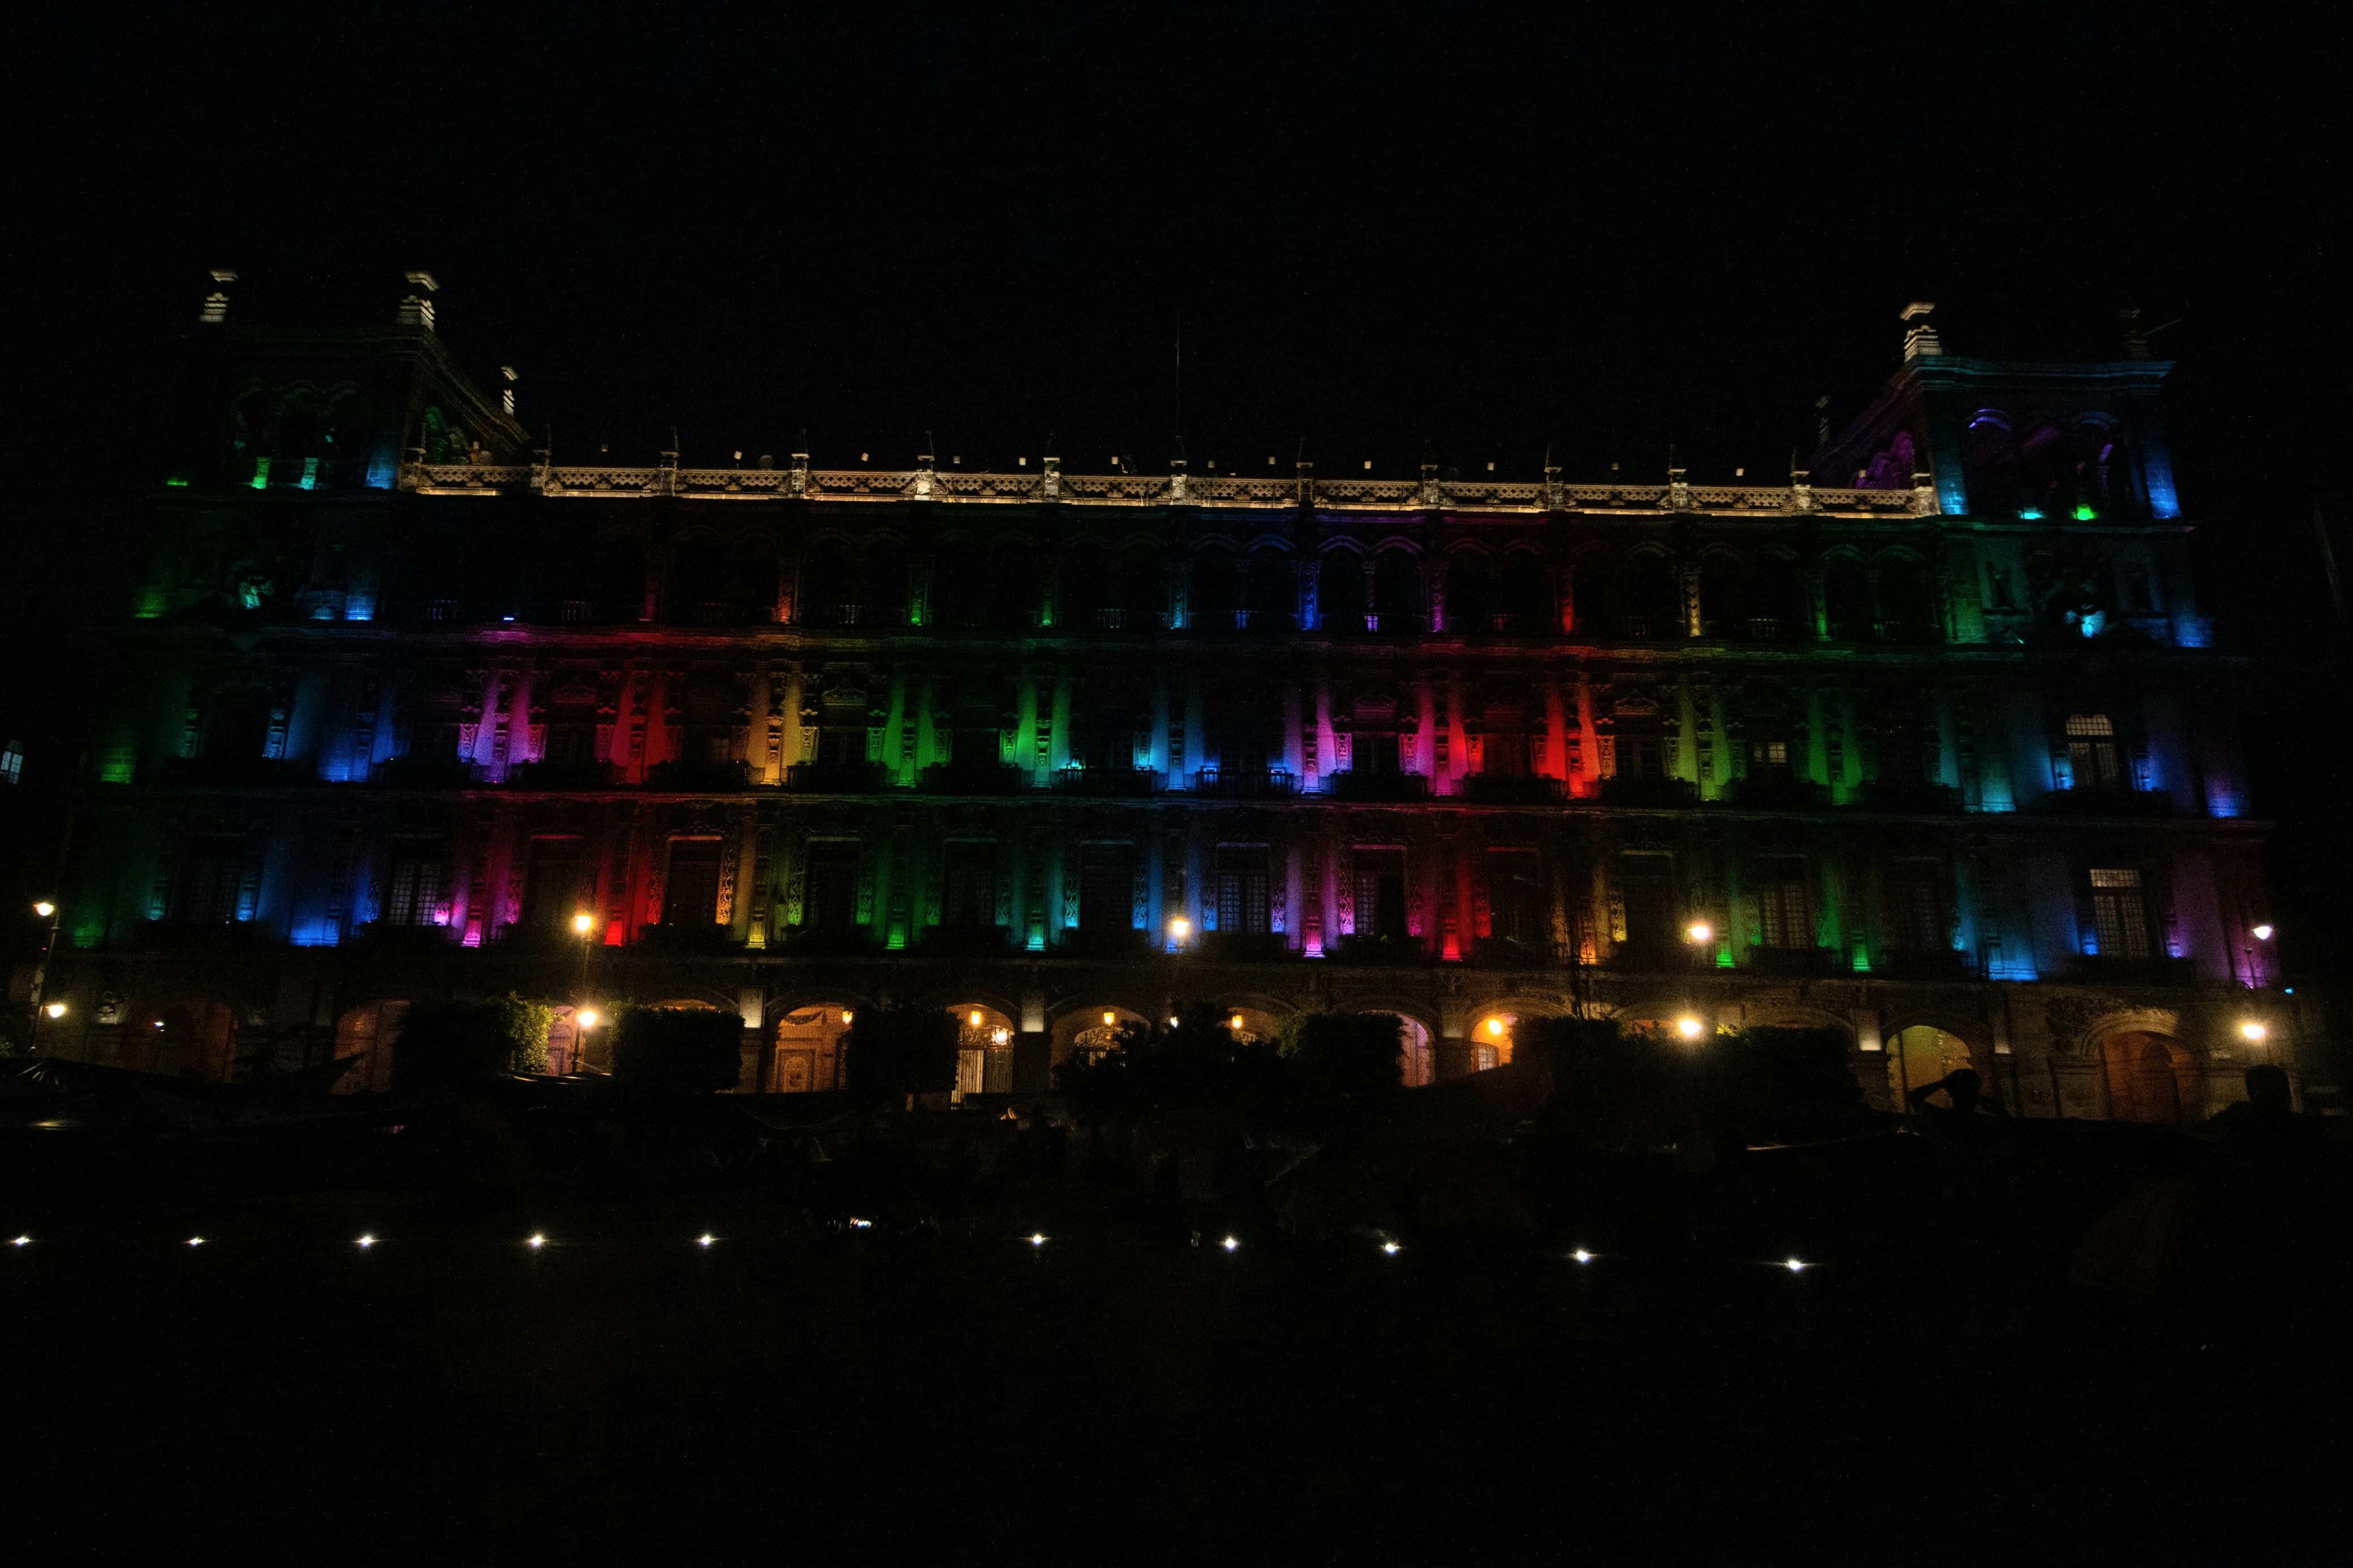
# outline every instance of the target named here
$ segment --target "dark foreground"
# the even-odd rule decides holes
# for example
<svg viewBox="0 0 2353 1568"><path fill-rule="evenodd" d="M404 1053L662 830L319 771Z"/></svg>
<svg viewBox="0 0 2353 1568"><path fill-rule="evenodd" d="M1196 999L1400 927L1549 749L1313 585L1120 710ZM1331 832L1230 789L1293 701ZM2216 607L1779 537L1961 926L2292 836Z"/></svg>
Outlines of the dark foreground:
<svg viewBox="0 0 2353 1568"><path fill-rule="evenodd" d="M134 1540L187 1557L296 1550L319 1560L756 1558L1075 1555L1112 1561L1782 1557L1894 1562L2071 1549L2139 1562L2344 1561L2348 1549L2341 1341L2280 1340L2259 1304L2201 1335L2175 1310L2058 1291L2021 1307L1923 1297L1860 1258L1801 1272L1719 1255L1605 1256L1581 1266L1546 1245L1248 1244L1231 1254L1102 1223L1048 1241L822 1232L752 1200L709 1197L634 1206L549 1200L460 1219L383 1196L337 1194L54 1219L76 1229L5 1250L12 1537L26 1562L112 1555Z"/></svg>

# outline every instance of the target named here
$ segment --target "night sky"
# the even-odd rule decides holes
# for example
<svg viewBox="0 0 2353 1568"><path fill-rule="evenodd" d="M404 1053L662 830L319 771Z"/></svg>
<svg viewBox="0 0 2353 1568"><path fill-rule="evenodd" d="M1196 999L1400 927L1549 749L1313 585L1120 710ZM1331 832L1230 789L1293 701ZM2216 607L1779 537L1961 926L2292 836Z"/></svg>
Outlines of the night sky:
<svg viewBox="0 0 2353 1568"><path fill-rule="evenodd" d="M1817 394L1843 419L1897 366L1902 304L1933 298L1949 353L2096 357L2118 352L2117 305L2138 305L2175 376L2177 462L2225 639L2274 650L2333 647L2310 517L2316 499L2342 517L2345 308L2328 212L2343 201L2342 23L2317 7L1816 8L1410 6L1373 3L1144 9L1098 4L754 9L343 5L281 13L193 5L50 12L20 38L9 68L22 89L11 302L52 405L17 437L58 457L54 499L90 526L16 533L13 597L43 612L132 509L160 345L193 320L209 266L237 268L240 320L388 321L406 268L438 274L444 337L478 373L517 364L524 419L565 460L649 462L674 430L688 465L788 452L805 427L818 464L907 465L924 446L974 468L1058 447L1069 468L1163 465L1180 439L1195 468L1286 471L1302 443L1324 476L1410 473L1427 442L1447 467L1534 478L1551 442L1572 479L1662 476L1672 441L1697 480L1774 479L1811 436Z"/></svg>

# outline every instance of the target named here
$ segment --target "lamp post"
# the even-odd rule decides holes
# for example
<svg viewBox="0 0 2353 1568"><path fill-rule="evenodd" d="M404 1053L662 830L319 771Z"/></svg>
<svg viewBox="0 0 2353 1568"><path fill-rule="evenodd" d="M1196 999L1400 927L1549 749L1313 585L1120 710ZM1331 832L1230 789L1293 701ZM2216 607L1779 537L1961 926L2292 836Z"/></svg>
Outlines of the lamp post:
<svg viewBox="0 0 2353 1568"><path fill-rule="evenodd" d="M53 952L61 921L59 905L49 900L41 900L32 906L34 913L47 924L42 944L29 984L31 1032L28 1036L28 1049L37 1048L39 1021L45 1016L54 1020L64 1017L65 1006L61 1002L45 1009L43 1000L47 973Z"/></svg>
<svg viewBox="0 0 2353 1568"><path fill-rule="evenodd" d="M577 1002L575 1005L572 1070L577 1072L585 1063L586 1030L594 1026L594 1010L586 1007L590 960L595 925L595 914L586 910L579 910L572 918L572 927L581 944L581 959Z"/></svg>
<svg viewBox="0 0 2353 1568"><path fill-rule="evenodd" d="M2247 983L2250 989L2260 988L2260 977L2255 958L2255 943L2267 943L2273 937L2274 929L2270 922L2259 922L2248 928L2247 934L2253 942L2242 945L2246 960Z"/></svg>

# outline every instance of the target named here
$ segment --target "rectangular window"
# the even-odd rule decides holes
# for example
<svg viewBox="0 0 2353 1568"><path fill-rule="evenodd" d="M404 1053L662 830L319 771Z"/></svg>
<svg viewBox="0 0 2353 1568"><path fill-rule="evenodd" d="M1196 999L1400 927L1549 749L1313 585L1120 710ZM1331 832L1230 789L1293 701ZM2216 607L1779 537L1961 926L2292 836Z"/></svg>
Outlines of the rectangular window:
<svg viewBox="0 0 2353 1568"><path fill-rule="evenodd" d="M856 923L859 847L852 841L828 840L810 843L804 922L810 929L845 932Z"/></svg>
<svg viewBox="0 0 2353 1568"><path fill-rule="evenodd" d="M722 840L715 837L674 838L670 841L668 874L663 889L662 923L670 926L698 926L714 922L722 866Z"/></svg>
<svg viewBox="0 0 2353 1568"><path fill-rule="evenodd" d="M553 764L585 764L594 762L595 731L593 721L561 720L548 725L543 751L543 760Z"/></svg>
<svg viewBox="0 0 2353 1568"><path fill-rule="evenodd" d="M1658 962L1672 952L1679 939L1672 875L1672 858L1664 853L1633 852L1621 856L1620 866L1627 947L1644 959Z"/></svg>
<svg viewBox="0 0 2353 1568"><path fill-rule="evenodd" d="M1617 736L1615 747L1616 776L1630 779L1657 779L1664 776L1664 753L1662 738L1654 734L1630 734Z"/></svg>
<svg viewBox="0 0 2353 1568"><path fill-rule="evenodd" d="M1517 778L1529 776L1532 739L1525 731L1497 731L1484 735L1478 771L1489 776Z"/></svg>
<svg viewBox="0 0 2353 1568"><path fill-rule="evenodd" d="M1083 931L1103 932L1133 929L1134 923L1134 847L1124 843L1089 843L1081 847L1080 927Z"/></svg>
<svg viewBox="0 0 2353 1568"><path fill-rule="evenodd" d="M518 922L528 931L568 935L578 898L582 842L578 837L535 837L529 841L522 910Z"/></svg>
<svg viewBox="0 0 2353 1568"><path fill-rule="evenodd" d="M1354 855L1355 931L1357 935L1402 943L1408 936L1403 850L1399 848L1358 848Z"/></svg>
<svg viewBox="0 0 2353 1568"><path fill-rule="evenodd" d="M2015 592L2011 572L2006 564L1989 563L1988 570L1989 599L1987 608L1999 611L2011 611L2016 607Z"/></svg>
<svg viewBox="0 0 2353 1568"><path fill-rule="evenodd" d="M1533 952L1547 944L1549 934L1545 900L1538 881L1538 858L1532 849L1489 850L1486 858L1491 939Z"/></svg>
<svg viewBox="0 0 2353 1568"><path fill-rule="evenodd" d="M1757 891L1760 945L1785 950L1810 950L1817 944L1811 921L1804 864L1797 861L1766 861L1757 868Z"/></svg>
<svg viewBox="0 0 2353 1568"><path fill-rule="evenodd" d="M2073 714L2065 721L2066 742L2073 788L2081 790L2111 790L2119 788L2122 781L2115 729L2105 714Z"/></svg>
<svg viewBox="0 0 2353 1568"><path fill-rule="evenodd" d="M1785 773L1788 765L1788 749L1785 740L1762 740L1750 742L1751 772L1760 773Z"/></svg>
<svg viewBox="0 0 2353 1568"><path fill-rule="evenodd" d="M973 931L994 927L996 915L997 850L994 842L951 842L946 846L943 875L942 924L954 930Z"/></svg>
<svg viewBox="0 0 2353 1568"><path fill-rule="evenodd" d="M177 890L171 909L174 920L187 924L226 924L235 920L244 858L242 841L232 837L201 837L188 841L183 852Z"/></svg>
<svg viewBox="0 0 2353 1568"><path fill-rule="evenodd" d="M1223 846L1218 850L1216 891L1219 931L1228 934L1265 934L1270 931L1270 885L1267 849L1257 846Z"/></svg>
<svg viewBox="0 0 2353 1568"><path fill-rule="evenodd" d="M1941 950L1948 945L1939 868L1936 862L1927 860L1896 861L1888 874L1888 938L1893 946L1905 951L1925 952Z"/></svg>
<svg viewBox="0 0 2353 1568"><path fill-rule="evenodd" d="M848 766L866 762L866 731L862 726L852 722L828 722L819 727L815 750L815 760L827 765Z"/></svg>
<svg viewBox="0 0 2353 1568"><path fill-rule="evenodd" d="M429 926L437 923L445 880L445 861L439 844L396 844L391 859L385 900L380 918L385 923L394 926Z"/></svg>
<svg viewBox="0 0 2353 1568"><path fill-rule="evenodd" d="M2151 949L2140 872L2131 868L2094 868L2089 872L2096 941L2100 955L2138 960L2149 957Z"/></svg>
<svg viewBox="0 0 2353 1568"><path fill-rule="evenodd" d="M2125 608L2129 612L2147 613L2154 609L2150 574L2146 568L2137 565L2126 567L2123 574Z"/></svg>

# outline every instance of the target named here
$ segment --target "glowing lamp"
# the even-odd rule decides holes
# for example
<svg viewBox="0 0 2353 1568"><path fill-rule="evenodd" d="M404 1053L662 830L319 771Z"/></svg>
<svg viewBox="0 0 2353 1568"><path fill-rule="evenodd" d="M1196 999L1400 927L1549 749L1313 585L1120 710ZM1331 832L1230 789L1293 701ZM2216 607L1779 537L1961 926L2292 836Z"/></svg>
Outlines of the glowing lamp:
<svg viewBox="0 0 2353 1568"><path fill-rule="evenodd" d="M581 1008L576 1015L576 1026L582 1031L592 1030L600 1023L600 1016L595 1008Z"/></svg>
<svg viewBox="0 0 2353 1568"><path fill-rule="evenodd" d="M1491 1037L1499 1037L1504 1033L1505 1026L1501 1018L1491 1017L1485 1021L1485 1030Z"/></svg>
<svg viewBox="0 0 2353 1568"><path fill-rule="evenodd" d="M2261 1043L2267 1037L2268 1028L2263 1022L2249 1020L2240 1024L2239 1032L2242 1038L2251 1043Z"/></svg>
<svg viewBox="0 0 2353 1568"><path fill-rule="evenodd" d="M1711 940L1714 934L1712 926L1704 921L1695 921L1687 927L1685 935L1694 944L1704 943Z"/></svg>
<svg viewBox="0 0 2353 1568"><path fill-rule="evenodd" d="M21 1234L10 1241L13 1247L21 1247L30 1246L32 1239L29 1235Z"/></svg>
<svg viewBox="0 0 2353 1568"><path fill-rule="evenodd" d="M840 1016L842 1024L849 1025L853 1021L854 1015L851 1010L844 1009Z"/></svg>
<svg viewBox="0 0 2353 1568"><path fill-rule="evenodd" d="M1224 1249L1230 1252L1238 1249L1240 1244L1237 1237L1229 1235L1223 1238L1221 1245Z"/></svg>
<svg viewBox="0 0 2353 1568"><path fill-rule="evenodd" d="M376 1244L376 1238L371 1234L363 1234L355 1239L354 1245L364 1250L371 1248Z"/></svg>
<svg viewBox="0 0 2353 1568"><path fill-rule="evenodd" d="M1807 1266L1804 1262L1793 1257L1787 1259L1784 1266L1788 1271L1794 1274L1801 1272Z"/></svg>
<svg viewBox="0 0 2353 1568"><path fill-rule="evenodd" d="M68 1013L68 1005L62 1002L52 1002L46 1005L44 1011L48 1018L53 1020L61 1019Z"/></svg>
<svg viewBox="0 0 2353 1568"><path fill-rule="evenodd" d="M967 1022L970 1026L976 1028L982 1026L984 1020L982 1012L978 1009L972 1009L967 1016Z"/></svg>
<svg viewBox="0 0 2353 1568"><path fill-rule="evenodd" d="M2255 925L2251 930L2251 934L2258 941L2270 941L2274 933L2274 928L2269 922Z"/></svg>
<svg viewBox="0 0 2353 1568"><path fill-rule="evenodd" d="M575 933L585 937L590 934L594 928L595 921L593 914L585 911L577 913L573 917L572 924Z"/></svg>
<svg viewBox="0 0 2353 1568"><path fill-rule="evenodd" d="M992 1044L1001 1047L1008 1045L1009 1038L1009 1032L1003 1028L997 1028L992 1032L991 1038Z"/></svg>
<svg viewBox="0 0 2353 1568"><path fill-rule="evenodd" d="M1028 1239L1032 1247L1040 1247L1045 1244L1047 1239L1042 1233L1035 1233Z"/></svg>
<svg viewBox="0 0 2353 1568"><path fill-rule="evenodd" d="M1179 1027L1179 1018L1175 1016L1170 1016L1166 1021L1168 1027L1172 1029Z"/></svg>
<svg viewBox="0 0 2353 1568"><path fill-rule="evenodd" d="M1245 1020L1242 1015L1239 1012L1232 1015L1229 1021L1229 1028L1234 1031L1239 1032L1245 1028Z"/></svg>
<svg viewBox="0 0 2353 1568"><path fill-rule="evenodd" d="M526 1246L534 1251L543 1248L546 1239L543 1233L533 1233L526 1239Z"/></svg>
<svg viewBox="0 0 2353 1568"><path fill-rule="evenodd" d="M1102 1021L1104 1026L1113 1026L1115 1023L1115 1012L1107 1009L1102 1015Z"/></svg>
<svg viewBox="0 0 2353 1568"><path fill-rule="evenodd" d="M706 1249L712 1246L716 1238L711 1233L705 1233L698 1237L697 1242L698 1247Z"/></svg>
<svg viewBox="0 0 2353 1568"><path fill-rule="evenodd" d="M33 904L34 912L41 919L47 919L55 913L56 907L51 901L42 900Z"/></svg>
<svg viewBox="0 0 2353 1568"><path fill-rule="evenodd" d="M1180 942L1188 939L1190 931L1190 922L1188 919L1180 916L1172 919L1168 924L1168 931L1172 940Z"/></svg>
<svg viewBox="0 0 2353 1568"><path fill-rule="evenodd" d="M1386 1255L1394 1256L1401 1251L1400 1244L1393 1240L1383 1242L1382 1250Z"/></svg>
<svg viewBox="0 0 2353 1568"><path fill-rule="evenodd" d="M199 1236L193 1236L187 1239L186 1245L192 1248L203 1246L206 1239Z"/></svg>
<svg viewBox="0 0 2353 1568"><path fill-rule="evenodd" d="M1588 1249L1578 1248L1571 1254L1572 1258L1580 1265L1588 1264L1592 1259L1593 1256Z"/></svg>
<svg viewBox="0 0 2353 1568"><path fill-rule="evenodd" d="M1677 1020L1675 1026L1678 1033L1683 1039L1690 1040L1698 1038L1704 1031L1704 1026L1697 1016L1684 1016Z"/></svg>

